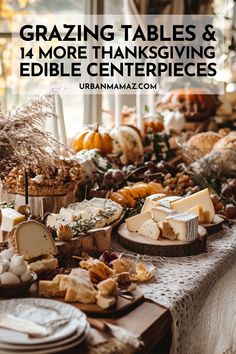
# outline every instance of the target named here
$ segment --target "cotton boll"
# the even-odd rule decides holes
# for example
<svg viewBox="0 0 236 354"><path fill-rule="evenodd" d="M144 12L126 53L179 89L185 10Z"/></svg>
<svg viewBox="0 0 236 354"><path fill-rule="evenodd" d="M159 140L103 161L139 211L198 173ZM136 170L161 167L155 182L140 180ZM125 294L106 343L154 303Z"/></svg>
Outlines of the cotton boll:
<svg viewBox="0 0 236 354"><path fill-rule="evenodd" d="M11 260L11 259L14 255L14 249L13 247L2 251L0 254L0 255L2 259Z"/></svg>
<svg viewBox="0 0 236 354"><path fill-rule="evenodd" d="M21 275L21 280L24 282L26 282L30 280L32 276L31 274L32 274L30 270L28 269L27 268L26 272Z"/></svg>
<svg viewBox="0 0 236 354"><path fill-rule="evenodd" d="M16 265L12 262L9 269L10 271L18 276L20 276L25 273L28 268L26 263L24 262L23 264L17 265Z"/></svg>
<svg viewBox="0 0 236 354"><path fill-rule="evenodd" d="M19 266L23 265L25 263L24 258L24 256L14 255L11 260L11 265L16 266L16 267Z"/></svg>
<svg viewBox="0 0 236 354"><path fill-rule="evenodd" d="M9 261L5 259L1 259L0 262L0 274L4 273L4 272L8 271L8 270L10 266L10 262Z"/></svg>
<svg viewBox="0 0 236 354"><path fill-rule="evenodd" d="M6 272L0 275L0 278L1 282L3 285L18 284L20 283L20 280L18 276L13 273L9 271L10 272Z"/></svg>

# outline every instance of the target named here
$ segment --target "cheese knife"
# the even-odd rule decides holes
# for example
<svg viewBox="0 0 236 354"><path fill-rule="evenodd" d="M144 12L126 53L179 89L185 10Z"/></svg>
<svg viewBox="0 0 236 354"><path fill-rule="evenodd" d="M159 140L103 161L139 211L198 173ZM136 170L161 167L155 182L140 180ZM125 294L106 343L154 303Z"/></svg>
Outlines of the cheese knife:
<svg viewBox="0 0 236 354"><path fill-rule="evenodd" d="M48 336L51 332L49 329L35 323L31 321L19 318L10 314L2 314L0 318L0 327L3 328L23 333L28 334L29 337L35 338L39 338Z"/></svg>

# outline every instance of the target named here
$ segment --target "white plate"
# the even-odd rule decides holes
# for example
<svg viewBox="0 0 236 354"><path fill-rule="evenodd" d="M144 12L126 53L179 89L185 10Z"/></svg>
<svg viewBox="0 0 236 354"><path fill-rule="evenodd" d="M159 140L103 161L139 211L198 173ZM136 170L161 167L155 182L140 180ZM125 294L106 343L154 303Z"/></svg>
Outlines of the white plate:
<svg viewBox="0 0 236 354"><path fill-rule="evenodd" d="M58 353L72 348L77 346L83 342L86 338L89 332L90 327L88 324L88 327L85 332L83 336L72 342L67 344L61 345L58 347L54 347L42 350L41 349L37 350L32 350L32 349L25 351L19 351L17 348L15 351L11 349L5 349L1 347L1 342L0 345L0 353L3 354L45 354Z"/></svg>
<svg viewBox="0 0 236 354"><path fill-rule="evenodd" d="M29 338L27 334L3 329L0 330L0 342L12 344L31 345L60 341L70 336L76 332L80 335L83 334L87 326L87 319L85 314L75 307L56 300L35 298L20 298L18 299L4 300L0 301L0 316L5 313L11 314L17 317L27 319L43 326L49 325L50 321L58 319L68 319L68 323L58 328L49 336L42 338Z"/></svg>
<svg viewBox="0 0 236 354"><path fill-rule="evenodd" d="M44 350L44 349L60 347L67 344L84 337L85 333L87 333L90 327L88 322L85 332L79 335L79 332L76 332L69 337L60 341L36 345L26 345L12 344L1 342L0 343L0 348L4 348L2 349L7 350L17 351L20 353L25 351L29 351L29 350L33 352L36 350Z"/></svg>

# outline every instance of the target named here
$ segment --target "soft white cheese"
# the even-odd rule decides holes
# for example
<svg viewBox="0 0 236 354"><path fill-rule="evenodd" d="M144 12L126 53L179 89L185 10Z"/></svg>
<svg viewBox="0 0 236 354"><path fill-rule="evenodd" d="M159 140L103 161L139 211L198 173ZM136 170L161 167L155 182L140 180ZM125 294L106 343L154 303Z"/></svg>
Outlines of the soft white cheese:
<svg viewBox="0 0 236 354"><path fill-rule="evenodd" d="M153 207L151 210L152 217L155 222L165 221L166 217L176 213L175 211L165 207L161 206L156 206L158 207Z"/></svg>
<svg viewBox="0 0 236 354"><path fill-rule="evenodd" d="M178 201L182 199L182 197L176 196L169 196L167 197L166 197L157 201L156 204L164 207L171 208L172 203Z"/></svg>
<svg viewBox="0 0 236 354"><path fill-rule="evenodd" d="M197 216L193 214L185 213L182 213L178 214L172 215L166 218L166 219L172 228L175 234L176 234L177 240L182 241L191 241L197 238L198 232L198 216Z"/></svg>
<svg viewBox="0 0 236 354"><path fill-rule="evenodd" d="M77 212L71 209L62 207L60 210L59 215L61 215L66 221L71 222L79 220L81 216L80 214L81 213L77 211Z"/></svg>
<svg viewBox="0 0 236 354"><path fill-rule="evenodd" d="M146 221L145 221L138 232L140 234L147 237L157 240L159 238L160 234L160 230L156 222L155 222L151 219Z"/></svg>
<svg viewBox="0 0 236 354"><path fill-rule="evenodd" d="M136 215L126 219L125 221L127 226L127 229L131 232L138 232L140 229L143 223L149 219L151 219L151 215L150 211L148 211L141 214Z"/></svg>
<svg viewBox="0 0 236 354"><path fill-rule="evenodd" d="M180 200L174 201L176 202L171 203L171 208L181 213L186 211L197 205L201 206L202 210L203 210L204 220L205 223L210 223L214 220L215 212L214 207L210 197L208 189L207 188L194 194L186 197Z"/></svg>
<svg viewBox="0 0 236 354"><path fill-rule="evenodd" d="M186 211L187 213L191 213L197 215L199 219L199 224L205 223L204 222L204 215L202 207L198 205L195 206L191 208Z"/></svg>
<svg viewBox="0 0 236 354"><path fill-rule="evenodd" d="M151 195L146 198L142 208L141 213L148 211L154 206L155 206L155 202L156 202L161 199L165 198L165 194L154 194L152 195Z"/></svg>

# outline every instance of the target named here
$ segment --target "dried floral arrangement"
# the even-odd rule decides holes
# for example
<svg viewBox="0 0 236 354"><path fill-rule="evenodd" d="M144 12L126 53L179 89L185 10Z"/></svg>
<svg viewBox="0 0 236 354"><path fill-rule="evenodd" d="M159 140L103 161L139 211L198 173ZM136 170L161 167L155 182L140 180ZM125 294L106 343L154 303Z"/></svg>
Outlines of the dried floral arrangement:
<svg viewBox="0 0 236 354"><path fill-rule="evenodd" d="M81 172L79 166L72 162L60 160L59 156L59 152L61 148L67 149L53 137L51 133L43 131L40 126L49 118L58 119L54 107L54 95L50 93L33 98L20 107L14 108L5 115L0 110L0 177L6 191L24 194L24 170L28 171L29 177L29 191L31 195L44 194L55 186L61 185L57 193L63 193L66 183L65 193L69 190L69 185L80 177ZM39 175L43 177L40 178L34 178ZM51 183L54 176L55 183Z"/></svg>

